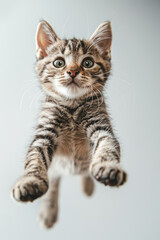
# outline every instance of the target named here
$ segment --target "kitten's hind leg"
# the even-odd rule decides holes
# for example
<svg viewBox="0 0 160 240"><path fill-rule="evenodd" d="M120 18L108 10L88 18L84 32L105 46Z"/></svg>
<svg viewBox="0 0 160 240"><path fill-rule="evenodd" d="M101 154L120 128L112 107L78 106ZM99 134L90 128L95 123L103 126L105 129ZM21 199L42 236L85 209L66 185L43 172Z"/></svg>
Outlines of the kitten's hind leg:
<svg viewBox="0 0 160 240"><path fill-rule="evenodd" d="M93 179L89 176L82 176L82 180L81 178L82 184L82 189L85 194L85 195L90 196L93 194L94 188L94 184Z"/></svg>
<svg viewBox="0 0 160 240"><path fill-rule="evenodd" d="M58 215L58 198L59 186L60 178L52 178L49 183L49 188L47 192L44 196L42 200L39 217L40 221L42 226L48 229L49 228L50 228L56 223Z"/></svg>

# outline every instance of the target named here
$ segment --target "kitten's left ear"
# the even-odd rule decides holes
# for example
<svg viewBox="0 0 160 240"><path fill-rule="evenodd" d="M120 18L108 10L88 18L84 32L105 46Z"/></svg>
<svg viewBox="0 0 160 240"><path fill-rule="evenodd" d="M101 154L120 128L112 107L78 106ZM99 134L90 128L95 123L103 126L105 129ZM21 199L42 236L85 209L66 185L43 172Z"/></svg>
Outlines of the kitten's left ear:
<svg viewBox="0 0 160 240"><path fill-rule="evenodd" d="M38 59L41 59L47 56L47 49L50 45L55 43L56 41L60 40L59 38L54 31L47 21L44 21L44 20L40 22L37 27L36 38L36 54Z"/></svg>
<svg viewBox="0 0 160 240"><path fill-rule="evenodd" d="M111 47L112 41L112 31L110 22L105 22L99 25L99 26L89 40L89 43L94 46L97 47L102 57L108 56L109 58L110 56Z"/></svg>

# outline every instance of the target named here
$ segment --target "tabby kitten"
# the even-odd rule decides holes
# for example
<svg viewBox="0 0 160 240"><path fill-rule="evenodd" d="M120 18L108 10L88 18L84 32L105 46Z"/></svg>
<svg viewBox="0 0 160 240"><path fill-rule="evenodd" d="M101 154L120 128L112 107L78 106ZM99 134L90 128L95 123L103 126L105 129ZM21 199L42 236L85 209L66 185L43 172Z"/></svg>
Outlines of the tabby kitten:
<svg viewBox="0 0 160 240"><path fill-rule="evenodd" d="M58 192L60 179L63 174L80 174L82 179L83 192L90 197L94 189L93 179L110 186L121 186L126 180L127 176L120 166L120 149L119 144L113 132L104 100L103 93L103 89L111 69L111 50L112 34L110 22L105 22L100 25L89 40L79 40L75 38L67 40L61 40L56 34L50 25L45 21L41 21L38 26L36 35L37 59L36 69L43 89L46 95L35 132L35 136L29 147L24 168L24 175L17 182L12 190L12 195L15 200L23 202L32 201L44 195L40 212L40 219L42 223L46 228L51 228L57 219L58 207Z"/></svg>

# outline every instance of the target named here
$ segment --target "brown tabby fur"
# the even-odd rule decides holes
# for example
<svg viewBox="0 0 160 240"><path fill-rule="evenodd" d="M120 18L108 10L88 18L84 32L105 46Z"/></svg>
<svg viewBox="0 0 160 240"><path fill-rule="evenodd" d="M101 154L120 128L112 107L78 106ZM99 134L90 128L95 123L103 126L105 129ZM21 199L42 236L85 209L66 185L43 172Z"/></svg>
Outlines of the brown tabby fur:
<svg viewBox="0 0 160 240"><path fill-rule="evenodd" d="M126 180L127 176L120 166L120 149L119 144L113 132L103 96L103 89L109 75L111 68L111 55L110 57L112 36L111 26L109 22L102 23L89 40L79 40L75 38L67 40L61 40L46 21L42 21L38 26L36 37L37 53L37 65L36 67L39 78L46 95L35 132L35 136L29 147L24 168L24 174L17 182L12 190L12 194L15 199L23 202L32 201L40 196L44 195L40 214L41 223L47 228L51 228L56 221L58 214L58 193L60 177L65 174L80 174L82 177L82 184L83 190L89 197L94 189L93 179L110 186L121 186ZM85 58L90 58L94 65L88 68L83 63ZM54 64L57 59L64 60L64 66L57 68Z"/></svg>

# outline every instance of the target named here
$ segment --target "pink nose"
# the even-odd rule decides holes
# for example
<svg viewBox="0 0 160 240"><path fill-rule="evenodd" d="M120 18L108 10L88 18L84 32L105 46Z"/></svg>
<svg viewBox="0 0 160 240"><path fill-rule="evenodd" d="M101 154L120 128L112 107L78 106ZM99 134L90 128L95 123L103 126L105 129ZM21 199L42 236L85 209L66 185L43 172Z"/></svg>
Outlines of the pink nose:
<svg viewBox="0 0 160 240"><path fill-rule="evenodd" d="M69 70L67 73L73 78L74 77L80 72L76 70Z"/></svg>

